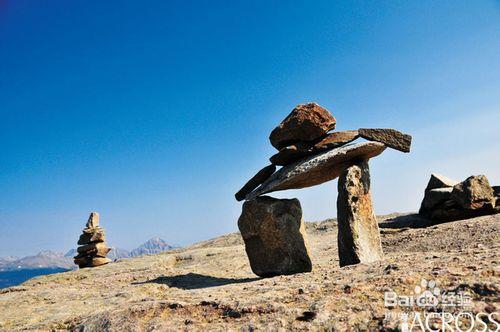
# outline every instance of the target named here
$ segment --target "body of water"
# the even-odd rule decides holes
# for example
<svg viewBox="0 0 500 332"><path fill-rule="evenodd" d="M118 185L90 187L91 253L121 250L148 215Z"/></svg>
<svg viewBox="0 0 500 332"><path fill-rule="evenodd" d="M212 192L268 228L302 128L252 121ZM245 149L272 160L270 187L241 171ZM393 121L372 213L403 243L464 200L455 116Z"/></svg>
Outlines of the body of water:
<svg viewBox="0 0 500 332"><path fill-rule="evenodd" d="M0 271L0 289L21 284L27 280L37 276L57 273L69 271L67 269L59 268L39 268L37 269L22 269L7 271Z"/></svg>

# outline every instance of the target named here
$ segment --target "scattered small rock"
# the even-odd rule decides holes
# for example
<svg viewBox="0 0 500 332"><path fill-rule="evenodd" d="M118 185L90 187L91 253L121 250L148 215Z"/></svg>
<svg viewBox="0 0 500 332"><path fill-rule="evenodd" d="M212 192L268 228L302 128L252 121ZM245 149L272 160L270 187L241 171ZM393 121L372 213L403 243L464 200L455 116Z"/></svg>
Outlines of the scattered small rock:
<svg viewBox="0 0 500 332"><path fill-rule="evenodd" d="M301 321L309 322L315 319L317 315L315 312L309 311L304 311L301 316L297 317L296 320Z"/></svg>

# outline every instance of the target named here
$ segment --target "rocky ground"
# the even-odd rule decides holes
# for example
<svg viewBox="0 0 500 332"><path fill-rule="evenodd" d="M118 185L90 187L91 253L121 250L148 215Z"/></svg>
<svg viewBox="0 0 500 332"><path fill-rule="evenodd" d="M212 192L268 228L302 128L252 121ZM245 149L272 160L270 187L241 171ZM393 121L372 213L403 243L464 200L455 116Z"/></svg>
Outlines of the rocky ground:
<svg viewBox="0 0 500 332"><path fill-rule="evenodd" d="M397 312L384 306L384 292L392 289L400 294L411 294L422 278L435 281L442 290L451 291L463 290L472 296L471 312L486 312L499 311L500 214L420 228L427 223L414 215L380 217L383 246L386 257L383 262L339 268L336 239L337 228L334 220L306 224L314 270L309 273L263 279L257 278L250 269L239 234L231 234L188 247L160 254L124 260L103 266L35 278L19 286L0 290L0 330L29 330L72 329L80 331L219 330L235 329L250 330L256 329L277 330L283 329L302 330L329 328L337 330L392 330L398 327L398 320L384 319L388 312Z"/></svg>

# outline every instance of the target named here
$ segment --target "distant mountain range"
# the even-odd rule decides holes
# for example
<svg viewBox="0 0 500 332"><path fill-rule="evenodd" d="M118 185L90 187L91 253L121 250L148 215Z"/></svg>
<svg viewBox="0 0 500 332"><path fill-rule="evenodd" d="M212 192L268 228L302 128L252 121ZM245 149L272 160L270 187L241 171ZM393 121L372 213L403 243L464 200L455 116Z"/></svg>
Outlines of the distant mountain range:
<svg viewBox="0 0 500 332"><path fill-rule="evenodd" d="M0 271L8 271L26 269L45 269L49 268L70 269L75 269L73 258L77 253L76 249L71 249L66 253L47 251L43 251L33 256L28 256L21 258L12 256L0 257ZM148 254L155 254L175 248L158 237L154 237L130 252L125 249L115 248L108 254L108 257L114 260L140 256Z"/></svg>

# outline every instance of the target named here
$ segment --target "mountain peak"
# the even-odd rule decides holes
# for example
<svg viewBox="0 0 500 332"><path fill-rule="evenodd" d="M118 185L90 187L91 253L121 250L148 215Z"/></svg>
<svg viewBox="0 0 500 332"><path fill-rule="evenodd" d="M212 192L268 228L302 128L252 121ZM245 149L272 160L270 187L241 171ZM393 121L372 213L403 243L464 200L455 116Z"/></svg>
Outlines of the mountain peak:
<svg viewBox="0 0 500 332"><path fill-rule="evenodd" d="M157 236L155 236L147 241L137 248L133 250L130 254L132 257L149 254L157 254L164 251L172 249L173 247L164 241L164 240Z"/></svg>

